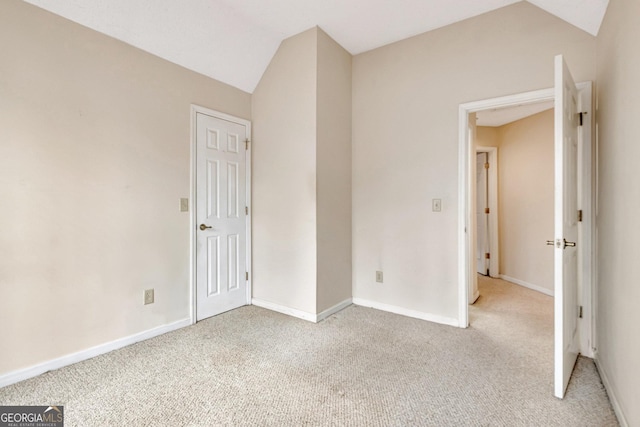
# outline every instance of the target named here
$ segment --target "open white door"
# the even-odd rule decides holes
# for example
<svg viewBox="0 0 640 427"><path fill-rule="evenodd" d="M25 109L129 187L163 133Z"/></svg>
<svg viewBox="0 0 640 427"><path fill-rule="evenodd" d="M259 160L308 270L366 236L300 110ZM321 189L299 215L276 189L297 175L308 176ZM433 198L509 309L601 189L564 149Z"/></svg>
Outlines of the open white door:
<svg viewBox="0 0 640 427"><path fill-rule="evenodd" d="M578 128L580 124L580 100L577 88L562 55L558 55L555 60L555 239L547 243L554 245L555 258L554 293L554 360L555 364L554 385L554 393L556 397L563 398L579 352L578 315L578 259L577 255L578 221L577 193L578 189L578 170L577 166L579 137Z"/></svg>

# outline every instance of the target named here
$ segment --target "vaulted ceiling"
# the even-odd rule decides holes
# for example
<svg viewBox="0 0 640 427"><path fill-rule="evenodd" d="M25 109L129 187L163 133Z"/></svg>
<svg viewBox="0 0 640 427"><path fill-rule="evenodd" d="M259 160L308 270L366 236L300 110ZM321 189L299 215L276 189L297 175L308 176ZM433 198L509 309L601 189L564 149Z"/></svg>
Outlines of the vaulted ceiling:
<svg viewBox="0 0 640 427"><path fill-rule="evenodd" d="M192 70L216 79L248 92L253 91L282 40L317 25L325 31L353 55L524 0L242 0L23 0L71 20L120 40ZM610 0L525 0L593 35L597 34Z"/></svg>

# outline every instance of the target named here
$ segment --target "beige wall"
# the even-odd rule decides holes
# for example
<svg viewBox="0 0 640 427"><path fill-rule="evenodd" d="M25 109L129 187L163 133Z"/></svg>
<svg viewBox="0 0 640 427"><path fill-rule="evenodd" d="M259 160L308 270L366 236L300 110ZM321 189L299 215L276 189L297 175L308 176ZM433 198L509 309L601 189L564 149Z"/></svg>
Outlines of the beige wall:
<svg viewBox="0 0 640 427"><path fill-rule="evenodd" d="M347 57L316 29L284 41L252 99L249 95L16 0L4 0L0 5L0 191L3 207L0 211L0 338L13 341L0 351L0 374L25 367L188 317L189 235L187 214L178 212L178 199L189 195L189 104L194 103L245 118L254 118L254 296L313 313L347 296L348 246L348 149L336 139L347 142ZM553 84L553 55L563 53L578 82L596 78L596 39L525 2L356 56L353 60L353 292L356 297L450 318L457 316L457 124L459 103L548 87ZM640 374L635 355L640 354L640 339L633 328L640 320L635 304L638 299L638 228L632 226L640 205L637 181L638 130L632 125L640 110L634 103L640 59L635 43L640 37L640 4L633 0L612 0L597 43L599 167L597 348L600 368L629 425L640 424L640 408L634 404ZM156 304L142 306L142 291L155 287ZM443 199L443 213L431 213L431 198ZM375 284L375 270L384 270L385 284ZM340 72L324 66L323 57L339 65ZM337 265L339 271L329 273L323 265ZM342 154L332 167L334 150ZM330 285L314 288L313 281Z"/></svg>
<svg viewBox="0 0 640 427"><path fill-rule="evenodd" d="M314 315L351 297L351 56L318 27L284 40L254 92L252 109L254 141L253 200L254 298L286 308Z"/></svg>
<svg viewBox="0 0 640 427"><path fill-rule="evenodd" d="M498 139L498 127L482 126L476 126L476 137L475 142L477 147L498 147L499 142Z"/></svg>
<svg viewBox="0 0 640 427"><path fill-rule="evenodd" d="M553 57L559 53L564 54L577 81L595 80L595 38L526 2L522 2L478 17L355 56L353 62L353 297L453 319L457 318L458 257L458 107L462 103L553 86ZM431 212L432 198L442 199L442 213ZM384 284L375 283L375 270L384 270Z"/></svg>
<svg viewBox="0 0 640 427"><path fill-rule="evenodd" d="M319 313L350 298L352 294L351 247L352 234L351 225L351 104L351 55L323 31L318 28L317 99L317 246L317 312Z"/></svg>
<svg viewBox="0 0 640 427"><path fill-rule="evenodd" d="M599 131L598 139L599 179L597 226L598 277L597 284L597 355L600 371L608 380L608 392L617 402L629 426L640 425L640 406L638 402L640 336L637 329L640 322L640 287L638 283L640 275L640 229L637 218L640 211L640 191L638 171L638 159L640 155L640 130L636 124L640 115L640 107L637 102L640 89L640 51L637 44L640 39L640 3L636 0L612 0L598 38L597 120Z"/></svg>
<svg viewBox="0 0 640 427"><path fill-rule="evenodd" d="M546 246L545 239L553 239L554 227L554 113L551 109L500 127L496 128L499 151L499 167L498 172L500 263L500 274L546 290L553 294L554 284L554 267L553 248Z"/></svg>
<svg viewBox="0 0 640 427"><path fill-rule="evenodd" d="M316 313L316 274L317 268L316 221L316 185L316 99L317 29L313 28L283 41L252 95L253 144L253 297L265 301L309 313Z"/></svg>
<svg viewBox="0 0 640 427"><path fill-rule="evenodd" d="M187 70L18 0L0 1L0 197L2 204L0 215L0 338L3 342L0 354L0 375L189 317L189 214L179 212L179 198L190 196L190 103L195 103L245 118L250 118L250 95ZM155 288L155 304L143 306L143 289Z"/></svg>

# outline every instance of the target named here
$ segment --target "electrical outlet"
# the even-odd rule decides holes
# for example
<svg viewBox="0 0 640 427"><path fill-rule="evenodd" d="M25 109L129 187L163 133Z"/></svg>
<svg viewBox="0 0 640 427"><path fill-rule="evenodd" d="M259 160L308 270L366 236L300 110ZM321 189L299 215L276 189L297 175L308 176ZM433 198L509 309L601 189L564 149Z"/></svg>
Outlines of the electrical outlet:
<svg viewBox="0 0 640 427"><path fill-rule="evenodd" d="M188 212L189 210L189 199L187 198L180 198L180 212Z"/></svg>
<svg viewBox="0 0 640 427"><path fill-rule="evenodd" d="M383 283L383 272L381 271L376 271L376 282L381 283Z"/></svg>
<svg viewBox="0 0 640 427"><path fill-rule="evenodd" d="M441 199L433 199L432 202L432 211L435 212L441 212L442 207L442 203Z"/></svg>
<svg viewBox="0 0 640 427"><path fill-rule="evenodd" d="M145 305L154 303L154 289L148 289L144 291L144 303Z"/></svg>

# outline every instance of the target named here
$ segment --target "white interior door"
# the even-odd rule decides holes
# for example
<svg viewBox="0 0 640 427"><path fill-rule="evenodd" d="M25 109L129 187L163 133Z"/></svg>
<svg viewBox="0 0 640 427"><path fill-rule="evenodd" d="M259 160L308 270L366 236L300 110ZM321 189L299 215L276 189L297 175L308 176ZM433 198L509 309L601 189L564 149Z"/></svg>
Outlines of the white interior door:
<svg viewBox="0 0 640 427"><path fill-rule="evenodd" d="M247 258L246 189L246 154L245 141L249 137L247 125L196 112L196 284L196 319L200 320L248 304Z"/></svg>
<svg viewBox="0 0 640 427"><path fill-rule="evenodd" d="M578 170L577 166L579 137L578 131L579 123L579 95L573 79L563 57L560 55L555 58L555 238L553 242L555 254L554 297L554 360L555 364L554 393L556 397L563 398L579 352L578 315L578 259L577 255L578 221L577 193L578 189Z"/></svg>
<svg viewBox="0 0 640 427"><path fill-rule="evenodd" d="M488 199L488 174L485 166L488 162L488 153L484 152L476 153L476 213L477 235L476 261L477 272L483 275L488 275L489 266L486 254L490 253L489 247L488 222L488 216L487 209L489 208Z"/></svg>

